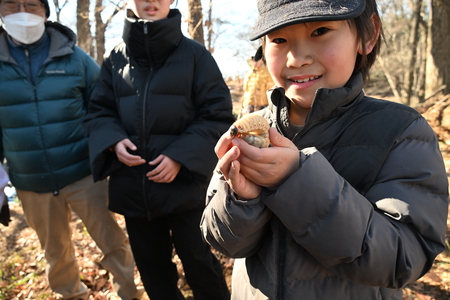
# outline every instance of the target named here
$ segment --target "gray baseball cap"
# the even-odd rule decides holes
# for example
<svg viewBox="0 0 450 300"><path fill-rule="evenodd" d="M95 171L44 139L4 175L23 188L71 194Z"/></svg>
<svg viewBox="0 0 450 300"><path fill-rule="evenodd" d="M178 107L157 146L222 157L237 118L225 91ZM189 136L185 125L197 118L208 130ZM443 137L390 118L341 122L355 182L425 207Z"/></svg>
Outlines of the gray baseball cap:
<svg viewBox="0 0 450 300"><path fill-rule="evenodd" d="M257 0L257 4L259 17L250 35L250 40L255 40L273 31L283 27L299 23L309 22L345 20L354 18L360 15L365 10L366 0Z"/></svg>

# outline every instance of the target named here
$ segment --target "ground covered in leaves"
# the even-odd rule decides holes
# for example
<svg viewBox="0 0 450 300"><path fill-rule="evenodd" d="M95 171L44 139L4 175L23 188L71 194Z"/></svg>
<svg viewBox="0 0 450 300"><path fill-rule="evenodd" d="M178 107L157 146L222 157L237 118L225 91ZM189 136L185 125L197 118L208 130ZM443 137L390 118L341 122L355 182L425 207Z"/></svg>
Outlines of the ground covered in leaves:
<svg viewBox="0 0 450 300"><path fill-rule="evenodd" d="M23 211L19 202L10 202L11 218L12 222L6 227L0 224L0 299L13 300L34 300L41 299L50 300L63 299L57 294L52 292L48 285L45 274L45 266L46 262L36 234L27 224L23 216ZM108 272L97 263L103 255L89 235L80 219L74 213L71 223L76 254L80 267L80 278L91 290L89 300L117 300L116 295L113 291ZM181 262L175 252L172 259L177 265L180 277L179 284L180 288L187 299L192 300L192 293L185 280ZM231 277L233 260L213 250L221 262L228 281ZM124 219L118 214L117 219L120 226L125 230ZM135 275L135 281L138 286L142 286L137 269ZM145 293L143 300L149 299Z"/></svg>
<svg viewBox="0 0 450 300"><path fill-rule="evenodd" d="M26 225L20 203L10 203L12 221L8 227L0 226L0 299L17 300L32 300L39 299L52 300L61 299L57 294L53 293L48 286L45 274L45 259L35 232ZM86 231L81 221L74 215L71 224L73 232L73 239L76 249L76 254L79 262L82 280L91 290L90 300L110 300L115 299L108 276L109 274L96 263L101 258L101 253ZM438 256L431 270L422 278L404 288L404 300L450 300L450 250L448 249ZM185 281L181 263L175 253L173 258L178 267L180 276L179 286L188 300L193 300L191 291ZM213 251L221 261L229 284L233 264L233 260ZM135 280L138 286L142 286L137 270ZM118 222L124 228L124 219L118 216ZM450 236L450 225L448 225L447 243L449 244ZM143 300L149 300L145 294Z"/></svg>

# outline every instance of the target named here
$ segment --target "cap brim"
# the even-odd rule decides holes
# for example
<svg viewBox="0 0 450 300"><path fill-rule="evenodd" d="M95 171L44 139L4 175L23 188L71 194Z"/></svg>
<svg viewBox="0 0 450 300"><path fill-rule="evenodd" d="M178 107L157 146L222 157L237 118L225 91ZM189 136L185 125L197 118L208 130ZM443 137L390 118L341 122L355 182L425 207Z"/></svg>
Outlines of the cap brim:
<svg viewBox="0 0 450 300"><path fill-rule="evenodd" d="M283 27L299 23L325 21L334 21L351 19L361 15L365 8L365 0L346 0L330 1L305 0L301 1L291 2L289 4L283 5L264 13L260 15L250 34L250 40L253 41L271 32Z"/></svg>

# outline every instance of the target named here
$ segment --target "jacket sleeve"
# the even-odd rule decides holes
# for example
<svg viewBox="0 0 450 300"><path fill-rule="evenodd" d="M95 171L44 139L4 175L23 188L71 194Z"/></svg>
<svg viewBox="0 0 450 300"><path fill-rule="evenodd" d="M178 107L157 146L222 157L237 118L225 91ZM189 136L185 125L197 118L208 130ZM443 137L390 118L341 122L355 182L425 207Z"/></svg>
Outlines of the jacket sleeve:
<svg viewBox="0 0 450 300"><path fill-rule="evenodd" d="M234 195L222 175L215 171L209 186L207 194L207 203L201 221L201 227L204 240L212 246L229 257L238 258L245 257L254 254L258 249L270 220L272 213L261 201L260 197L247 201L238 200Z"/></svg>
<svg viewBox="0 0 450 300"><path fill-rule="evenodd" d="M196 114L194 120L175 141L170 144L162 153L170 157L178 162L186 168L191 174L204 181L209 181L213 170L217 160L214 150L215 145L220 137L230 126L234 120L230 92L215 61L211 55L202 46L202 54L198 57L195 65L192 96L196 110Z"/></svg>
<svg viewBox="0 0 450 300"><path fill-rule="evenodd" d="M101 68L99 81L93 92L89 102L88 113L83 123L83 125L89 137L89 147L90 161L93 177L95 181L102 180L108 176L123 165L118 160L115 153L107 150L118 142L128 137L121 123L117 110L113 87L112 88L111 61L106 57Z"/></svg>
<svg viewBox="0 0 450 300"><path fill-rule="evenodd" d="M428 271L437 255L445 249L444 241L448 206L448 181L435 134L423 118L418 118L401 135L387 157L379 173L375 182L365 195L359 193L335 171L326 159L317 151L309 152L300 169L272 194L267 195L263 201L288 229L296 242L304 248L325 267L337 275L351 281L369 285L399 288L417 279Z"/></svg>

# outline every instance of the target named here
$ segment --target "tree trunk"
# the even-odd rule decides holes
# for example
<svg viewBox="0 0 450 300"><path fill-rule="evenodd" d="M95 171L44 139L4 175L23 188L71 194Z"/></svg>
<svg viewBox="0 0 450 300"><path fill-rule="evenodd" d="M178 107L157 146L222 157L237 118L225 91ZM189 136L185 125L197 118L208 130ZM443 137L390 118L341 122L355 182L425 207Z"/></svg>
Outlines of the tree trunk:
<svg viewBox="0 0 450 300"><path fill-rule="evenodd" d="M64 2L60 7L59 0L53 0L53 1L55 8L56 18L56 22L60 23L60 15L61 11L68 2L68 0L64 0Z"/></svg>
<svg viewBox="0 0 450 300"><path fill-rule="evenodd" d="M420 102L423 102L425 99L426 75L427 53L427 46L426 44L428 40L428 34L427 27L428 25L425 20L421 16L420 29L420 33L421 35L419 43L419 53L418 57L420 58L420 63L419 61L420 66L417 77L417 81L416 86L417 96Z"/></svg>
<svg viewBox="0 0 450 300"><path fill-rule="evenodd" d="M89 12L90 0L77 0L77 45L81 48L87 53L92 55L92 47L91 43L92 39L90 28Z"/></svg>
<svg viewBox="0 0 450 300"><path fill-rule="evenodd" d="M397 100L398 101L402 103L402 99L403 101L400 91L399 84L398 80L396 80L395 76L391 74L387 66L389 64L382 58L384 57L380 56L379 55L378 60L385 76L388 82L392 92Z"/></svg>
<svg viewBox="0 0 450 300"><path fill-rule="evenodd" d="M188 25L188 32L192 39L204 45L203 21L201 0L188 0L188 18L189 22Z"/></svg>
<svg viewBox="0 0 450 300"><path fill-rule="evenodd" d="M105 37L106 25L103 21L101 15L102 10L103 12L103 0L96 0L95 11L94 15L95 19L95 33L96 55L96 62L100 65L102 64L103 58L105 51Z"/></svg>
<svg viewBox="0 0 450 300"><path fill-rule="evenodd" d="M91 56L96 58L95 59L98 64L101 65L103 61L103 59L105 52L105 32L115 15L125 7L125 1L118 1L115 3L109 0L109 5L114 5L114 10L109 15L105 22L103 21L102 16L102 12L105 16L106 12L105 11L105 7L103 4L103 0L96 0L94 16L95 20L95 56L93 55Z"/></svg>
<svg viewBox="0 0 450 300"><path fill-rule="evenodd" d="M212 43L213 27L212 13L212 9L213 5L212 6L213 0L210 0L209 3L209 7L207 25L207 48L210 53L213 53L214 51Z"/></svg>
<svg viewBox="0 0 450 300"><path fill-rule="evenodd" d="M428 41L427 75L426 90L426 97L432 94L443 85L447 87L443 90L443 94L450 94L450 57L448 45L450 45L450 0L431 0L430 15Z"/></svg>
<svg viewBox="0 0 450 300"><path fill-rule="evenodd" d="M405 77L404 90L403 94L407 105L417 104L418 102L417 95L413 89L415 78L417 78L417 70L420 69L416 66L417 62L417 52L419 45L420 31L419 33L421 16L422 4L422 0L416 0L413 5L414 5L412 16L413 25L411 29L410 39L409 44L410 44L409 59L407 66Z"/></svg>

